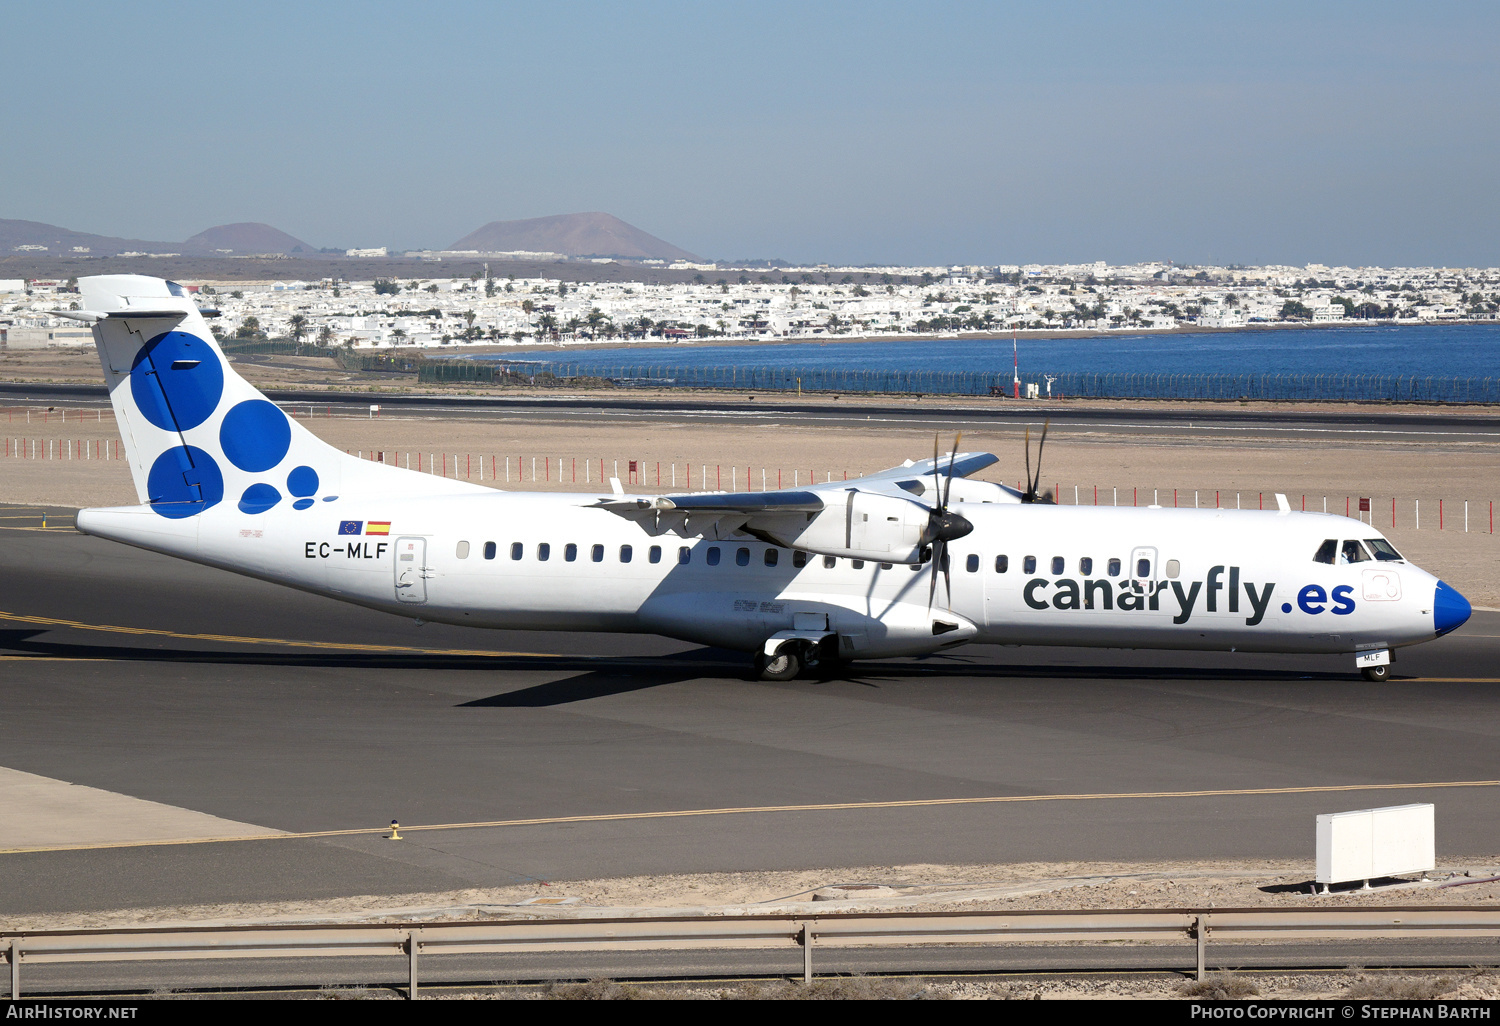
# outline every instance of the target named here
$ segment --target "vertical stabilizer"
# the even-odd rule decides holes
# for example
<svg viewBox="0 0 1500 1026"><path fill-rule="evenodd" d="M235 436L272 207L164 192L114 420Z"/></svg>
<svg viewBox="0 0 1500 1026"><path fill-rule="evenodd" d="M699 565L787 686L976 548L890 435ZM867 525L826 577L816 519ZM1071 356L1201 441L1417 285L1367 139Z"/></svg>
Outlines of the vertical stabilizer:
<svg viewBox="0 0 1500 1026"><path fill-rule="evenodd" d="M254 515L277 509L308 509L319 499L341 494L428 495L480 491L480 486L363 461L328 445L295 422L231 368L195 304L181 285L136 274L79 278L84 310L71 316L92 320L95 340L140 503L166 519L184 519L218 508Z"/></svg>

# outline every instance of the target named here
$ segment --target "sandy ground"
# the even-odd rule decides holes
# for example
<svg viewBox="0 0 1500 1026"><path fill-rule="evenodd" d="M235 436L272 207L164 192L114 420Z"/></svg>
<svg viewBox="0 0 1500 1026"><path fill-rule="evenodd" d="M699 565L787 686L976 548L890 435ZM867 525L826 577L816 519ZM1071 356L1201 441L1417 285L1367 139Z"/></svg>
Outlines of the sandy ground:
<svg viewBox="0 0 1500 1026"><path fill-rule="evenodd" d="M1500 446L1463 440L1330 442L1277 438L1221 438L1208 431L1160 436L1132 435L1122 429L1055 434L1047 447L1044 486L1056 488L1063 503L1132 504L1195 504L1274 508L1274 493L1285 492L1294 507L1342 513L1371 496L1374 522L1412 560L1445 578L1479 606L1500 607L1500 537L1490 533L1491 503L1500 501ZM339 448L430 471L435 462L460 475L514 489L598 491L601 460L607 477L618 471L632 492L662 490L709 487L786 486L877 471L932 452L932 435L899 425L851 420L846 426L736 425L731 428L670 420L628 421L565 417L455 420L438 416L332 417L316 407L292 410L307 427ZM0 501L79 507L137 502L127 467L121 461L93 458L118 440L110 411L47 413L40 407L0 406L0 487ZM1024 476L1024 428L998 427L964 435L963 449L993 451L1002 462L976 476L1016 485ZM71 451L75 458L26 459L32 448L59 457ZM640 469L633 482L627 470L633 459ZM1421 529L1414 522L1420 501Z"/></svg>
<svg viewBox="0 0 1500 1026"><path fill-rule="evenodd" d="M17 929L73 929L280 922L345 922L462 921L478 919L566 919L680 915L825 914L862 911L1052 910L1372 907L1389 906L1492 906L1500 896L1500 855L1447 858L1434 871L1364 888L1357 884L1341 885L1326 895L1316 892L1312 861L1218 860L1185 863L1054 863L884 866L800 871L671 875L561 882L536 881L504 887L419 894L358 896L306 901L162 907L10 917L5 926Z"/></svg>
<svg viewBox="0 0 1500 1026"><path fill-rule="evenodd" d="M809 987L793 981L760 982L725 985L632 985L598 981L557 984L483 996L570 1000L590 999L805 1000L1187 1000L1388 1001L1395 1000L1441 1002L1455 1018L1461 1007L1448 1002L1492 1001L1500 996L1500 976L1486 969L1417 973L1394 973L1352 969L1333 973L1284 973L1211 974L1205 982L1179 981L1168 978L1126 979L1103 976L1032 981L1018 976L1008 980L865 977L815 979ZM338 997L326 991L321 997Z"/></svg>

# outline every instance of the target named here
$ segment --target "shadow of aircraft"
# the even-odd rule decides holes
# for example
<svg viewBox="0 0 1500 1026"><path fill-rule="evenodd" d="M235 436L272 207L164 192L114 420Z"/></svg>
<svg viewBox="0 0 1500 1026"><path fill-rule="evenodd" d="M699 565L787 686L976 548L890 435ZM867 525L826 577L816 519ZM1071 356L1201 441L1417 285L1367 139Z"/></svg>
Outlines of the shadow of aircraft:
<svg viewBox="0 0 1500 1026"><path fill-rule="evenodd" d="M81 661L226 665L363 670L427 670L554 673L563 678L462 703L464 707L524 708L560 705L698 679L737 680L756 687L807 689L844 684L877 689L885 683L957 680L998 683L1024 680L1095 681L1099 683L1181 681L1241 683L1350 683L1354 678L1347 673L1245 668L1168 667L992 662L949 654L900 660L826 664L809 677L783 683L756 680L749 658L741 653L707 647L655 657L557 653L476 655L435 652L402 653L296 649L250 650L157 647L154 639L143 638L139 648L128 644L96 645L46 640L47 628L0 630L0 654L15 659L72 659Z"/></svg>

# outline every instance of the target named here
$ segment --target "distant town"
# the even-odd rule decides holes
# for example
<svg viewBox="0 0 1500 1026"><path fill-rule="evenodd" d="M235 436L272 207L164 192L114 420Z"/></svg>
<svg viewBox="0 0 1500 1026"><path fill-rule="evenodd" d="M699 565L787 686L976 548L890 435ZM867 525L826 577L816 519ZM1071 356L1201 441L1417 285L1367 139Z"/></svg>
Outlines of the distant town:
<svg viewBox="0 0 1500 1026"><path fill-rule="evenodd" d="M658 285L632 281L576 282L547 277L511 277L499 258L484 271L458 278L441 276L441 260L432 260L432 277L302 281L184 281L219 316L212 323L221 340L260 341L274 339L361 349L400 347L438 348L841 338L981 335L1012 332L1125 332L1247 328L1260 325L1492 321L1500 317L1500 269L1301 267L1185 267L1161 264L1114 266L1103 264L931 267L735 267L701 263L672 265L695 272L692 281ZM89 331L51 312L77 306L76 279L0 279L0 340L11 345L87 343Z"/></svg>

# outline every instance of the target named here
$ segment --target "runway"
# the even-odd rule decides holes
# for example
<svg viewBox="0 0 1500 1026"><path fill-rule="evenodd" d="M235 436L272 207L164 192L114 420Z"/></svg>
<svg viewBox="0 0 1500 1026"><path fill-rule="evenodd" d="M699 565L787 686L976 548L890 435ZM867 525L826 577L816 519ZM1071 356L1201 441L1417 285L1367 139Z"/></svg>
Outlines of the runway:
<svg viewBox="0 0 1500 1026"><path fill-rule="evenodd" d="M1375 686L1355 677L1345 659L970 647L935 658L858 664L847 680L779 683L753 681L743 656L652 637L491 632L418 624L74 534L61 510L47 519L1 519L0 768L93 789L103 824L95 837L19 844L20 824L0 820L0 914L420 892L621 875L938 863L1311 857L1316 813L1419 801L1437 802L1439 858L1496 852L1500 615L1480 612L1454 636L1401 653L1394 682ZM193 837L110 837L110 796L197 816ZM392 818L407 830L403 843L384 839Z"/></svg>
<svg viewBox="0 0 1500 1026"><path fill-rule="evenodd" d="M1329 404L1328 409L1308 409L1305 403L1278 409L1275 404L1197 403L1155 401L1050 403L958 396L847 395L836 401L829 396L757 393L754 399L739 391L707 394L701 391L634 393L629 388L591 394L517 395L365 394L304 389L265 389L267 397L287 409L306 403L320 415L327 410L345 416L368 416L371 399L377 399L381 416L416 416L463 420L522 420L545 423L614 423L637 425L658 422L743 426L772 425L972 431L1051 424L1053 431L1131 436L1200 437L1219 439L1274 438L1291 441L1500 443L1500 417L1483 407L1441 408L1387 404ZM0 403L95 409L109 401L102 385L0 383Z"/></svg>

